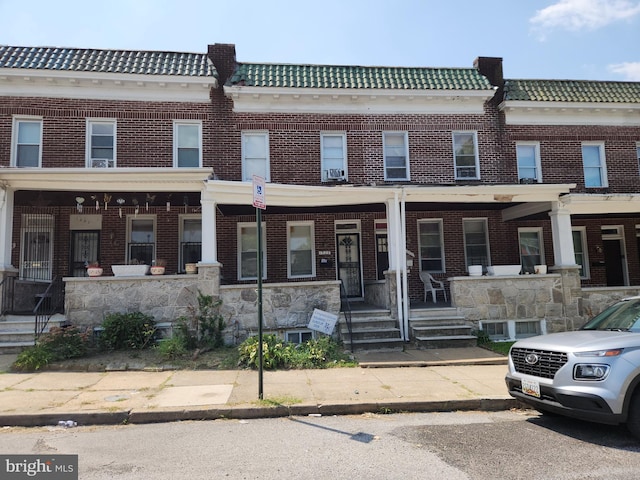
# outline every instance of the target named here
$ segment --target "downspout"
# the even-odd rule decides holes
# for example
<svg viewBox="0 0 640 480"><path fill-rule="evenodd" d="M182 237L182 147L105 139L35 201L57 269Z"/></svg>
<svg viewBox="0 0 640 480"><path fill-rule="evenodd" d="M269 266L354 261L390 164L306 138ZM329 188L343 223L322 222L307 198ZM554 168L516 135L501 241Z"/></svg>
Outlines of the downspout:
<svg viewBox="0 0 640 480"><path fill-rule="evenodd" d="M400 206L400 217L402 237L402 247L401 252L405 253L401 259L403 268L402 272L403 280L402 296L403 312L403 318L404 326L402 330L404 331L404 340L409 342L409 309L408 286L407 259L406 236L406 192L403 187L403 194Z"/></svg>
<svg viewBox="0 0 640 480"><path fill-rule="evenodd" d="M401 252L402 252L400 240L401 232L401 228L397 228L397 220L394 224L394 234L396 247L395 250L396 293L397 312L401 338L405 339L403 312L402 291L400 265L401 267ZM394 190L394 201L393 208L394 216L399 215L398 200L398 192Z"/></svg>

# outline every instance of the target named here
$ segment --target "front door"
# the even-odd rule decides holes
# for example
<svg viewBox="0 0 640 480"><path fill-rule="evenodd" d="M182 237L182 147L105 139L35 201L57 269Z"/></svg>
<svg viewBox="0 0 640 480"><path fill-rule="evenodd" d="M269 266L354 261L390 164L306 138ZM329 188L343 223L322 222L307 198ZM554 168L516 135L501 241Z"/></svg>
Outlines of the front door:
<svg viewBox="0 0 640 480"><path fill-rule="evenodd" d="M628 285L628 280L624 239L624 231L623 226L601 226L604 257L607 286L621 286Z"/></svg>
<svg viewBox="0 0 640 480"><path fill-rule="evenodd" d="M86 276L86 267L89 263L94 262L99 260L99 247L100 231L93 231L75 230L71 232L71 244L69 272L70 276L79 277Z"/></svg>
<svg viewBox="0 0 640 480"><path fill-rule="evenodd" d="M337 246L337 257L338 279L342 281L348 297L353 298L363 298L363 293L362 286L363 286L360 257L360 234L355 232L351 233L340 233L336 234Z"/></svg>

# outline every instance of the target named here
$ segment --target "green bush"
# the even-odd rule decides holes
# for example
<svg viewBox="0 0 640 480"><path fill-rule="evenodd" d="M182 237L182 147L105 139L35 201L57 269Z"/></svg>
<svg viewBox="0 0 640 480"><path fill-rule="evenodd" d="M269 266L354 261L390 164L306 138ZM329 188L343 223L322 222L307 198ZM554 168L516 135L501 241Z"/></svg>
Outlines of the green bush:
<svg viewBox="0 0 640 480"><path fill-rule="evenodd" d="M50 363L56 361L85 356L88 350L88 335L79 331L76 327L68 326L70 327L52 327L48 333L42 335L34 346L24 349L18 356L13 365L14 369L20 371L36 371L41 369Z"/></svg>
<svg viewBox="0 0 640 480"><path fill-rule="evenodd" d="M165 339L159 342L157 346L157 350L158 352L164 360L175 360L180 358L187 353L187 349L184 343L184 339L178 336L173 336L175 337Z"/></svg>
<svg viewBox="0 0 640 480"><path fill-rule="evenodd" d="M280 369L323 368L331 365L345 362L349 357L343 353L340 344L327 335L316 339L310 340L302 344L287 343L273 334L263 335L263 369ZM247 339L238 347L239 353L239 365L255 369L259 369L259 354L258 350L259 344L258 337L254 336Z"/></svg>
<svg viewBox="0 0 640 480"><path fill-rule="evenodd" d="M153 317L144 314L140 312L132 313L118 313L107 315L102 324L103 329L99 338L99 345L105 350L143 349L148 347L153 343L156 331L155 323Z"/></svg>
<svg viewBox="0 0 640 480"><path fill-rule="evenodd" d="M180 317L177 321L177 336L181 338L186 349L213 349L218 348L224 345L223 334L223 330L227 326L219 310L223 300L215 300L213 296L204 294L198 290L197 307L190 307L190 317Z"/></svg>

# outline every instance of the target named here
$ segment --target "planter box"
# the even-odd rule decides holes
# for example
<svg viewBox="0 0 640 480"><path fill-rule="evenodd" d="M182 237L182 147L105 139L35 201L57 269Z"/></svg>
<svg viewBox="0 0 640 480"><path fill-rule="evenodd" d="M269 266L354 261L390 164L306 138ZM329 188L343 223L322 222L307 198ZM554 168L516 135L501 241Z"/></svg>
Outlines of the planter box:
<svg viewBox="0 0 640 480"><path fill-rule="evenodd" d="M488 266L487 269L488 275L493 276L518 275L519 275L522 268L518 263L517 265L502 265Z"/></svg>
<svg viewBox="0 0 640 480"><path fill-rule="evenodd" d="M112 270L115 277L124 276L144 276L149 273L150 265L112 265Z"/></svg>

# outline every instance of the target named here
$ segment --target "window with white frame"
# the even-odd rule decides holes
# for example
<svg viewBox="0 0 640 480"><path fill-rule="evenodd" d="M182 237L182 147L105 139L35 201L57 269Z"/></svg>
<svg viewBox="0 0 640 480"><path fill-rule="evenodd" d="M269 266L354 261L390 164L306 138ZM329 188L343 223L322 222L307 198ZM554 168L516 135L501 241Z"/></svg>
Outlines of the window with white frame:
<svg viewBox="0 0 640 480"><path fill-rule="evenodd" d="M538 142L518 142L516 145L516 150L518 174L518 179L520 183L534 183L542 181L541 175L540 158L540 147Z"/></svg>
<svg viewBox="0 0 640 480"><path fill-rule="evenodd" d="M572 227L572 234L575 257L576 264L580 266L579 274L581 278L585 279L590 277L589 266L586 233L586 227Z"/></svg>
<svg viewBox="0 0 640 480"><path fill-rule="evenodd" d="M545 262L542 235L542 228L533 227L535 228L519 228L518 231L520 254L520 262L525 272L534 273L535 269L535 265L543 265Z"/></svg>
<svg viewBox="0 0 640 480"><path fill-rule="evenodd" d="M269 143L269 137L267 132L250 132L246 131L242 133L242 181L252 181L253 174L263 178L268 182L270 181Z"/></svg>
<svg viewBox="0 0 640 480"><path fill-rule="evenodd" d="M598 143L582 143L582 149L583 167L584 171L585 187L589 188L608 187L604 145L605 144L600 142Z"/></svg>
<svg viewBox="0 0 640 480"><path fill-rule="evenodd" d="M515 336L517 339L530 337L539 335L541 333L540 328L540 321L515 321Z"/></svg>
<svg viewBox="0 0 640 480"><path fill-rule="evenodd" d="M140 264L151 265L153 260L156 258L155 254L156 244L155 240L156 236L155 232L156 228L156 219L155 215L138 215L136 216L130 215L127 217L128 223L127 264Z"/></svg>
<svg viewBox="0 0 640 480"><path fill-rule="evenodd" d="M409 171L408 137L406 132L383 132L383 143L385 176L385 180L409 180L410 176Z"/></svg>
<svg viewBox="0 0 640 480"><path fill-rule="evenodd" d="M257 256L258 248L256 223L240 223L237 225L238 257L238 280L253 280L257 279ZM263 221L261 224L262 248L262 277L264 280L267 276L266 236L266 225Z"/></svg>
<svg viewBox="0 0 640 480"><path fill-rule="evenodd" d="M288 267L288 278L315 277L315 247L314 226L313 222L287 222Z"/></svg>
<svg viewBox="0 0 640 480"><path fill-rule="evenodd" d="M347 172L346 143L346 133L320 133L321 147L321 159L322 181L341 180L346 179Z"/></svg>
<svg viewBox="0 0 640 480"><path fill-rule="evenodd" d="M469 132L453 132L453 144L455 171L455 179L479 179L479 160L477 146L477 132L473 131Z"/></svg>
<svg viewBox="0 0 640 480"><path fill-rule="evenodd" d="M287 343L302 344L314 338L313 331L309 330L297 330L293 331L287 331L285 334L285 339Z"/></svg>
<svg viewBox="0 0 640 480"><path fill-rule="evenodd" d="M475 265L482 265L484 270L489 264L489 247L487 223L487 218L475 218L473 219L463 219L463 229L465 249L465 258L466 266Z"/></svg>
<svg viewBox="0 0 640 480"><path fill-rule="evenodd" d="M179 263L179 272L185 272L187 263L197 263L201 261L202 243L202 223L200 215L187 214L185 215L180 215L180 240Z"/></svg>
<svg viewBox="0 0 640 480"><path fill-rule="evenodd" d="M12 165L18 167L41 167L42 141L42 120L34 118L14 118L13 133L14 140L13 144Z"/></svg>
<svg viewBox="0 0 640 480"><path fill-rule="evenodd" d="M639 169L639 173L640 171L640 142L639 142L636 147L636 150L637 162Z"/></svg>
<svg viewBox="0 0 640 480"><path fill-rule="evenodd" d="M445 271L444 264L444 253L442 229L442 220L437 219L435 220L418 220L418 227L419 246L420 262L420 270L429 272L440 273Z"/></svg>
<svg viewBox="0 0 640 480"><path fill-rule="evenodd" d="M481 324L481 328L483 332L489 336L493 340L503 340L509 338L509 334L507 324L506 322L484 322L484 320Z"/></svg>
<svg viewBox="0 0 640 480"><path fill-rule="evenodd" d="M116 166L116 120L87 120L87 168L112 168Z"/></svg>
<svg viewBox="0 0 640 480"><path fill-rule="evenodd" d="M190 167L197 168L202 166L202 146L201 123L197 122L174 121L173 156L173 162L175 167L190 168Z"/></svg>

